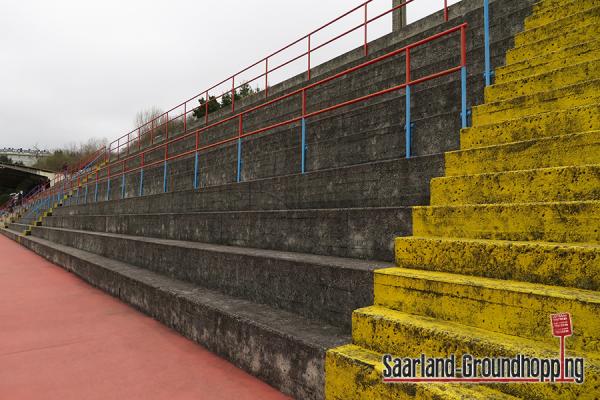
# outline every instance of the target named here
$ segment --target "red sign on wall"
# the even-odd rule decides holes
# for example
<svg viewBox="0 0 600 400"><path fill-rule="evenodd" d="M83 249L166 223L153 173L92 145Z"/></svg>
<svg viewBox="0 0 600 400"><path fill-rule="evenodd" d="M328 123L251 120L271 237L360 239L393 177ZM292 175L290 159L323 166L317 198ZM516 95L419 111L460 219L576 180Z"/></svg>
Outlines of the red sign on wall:
<svg viewBox="0 0 600 400"><path fill-rule="evenodd" d="M571 318L569 313L561 313L557 314L551 315L552 326L553 336L558 337L572 336L572 327Z"/></svg>

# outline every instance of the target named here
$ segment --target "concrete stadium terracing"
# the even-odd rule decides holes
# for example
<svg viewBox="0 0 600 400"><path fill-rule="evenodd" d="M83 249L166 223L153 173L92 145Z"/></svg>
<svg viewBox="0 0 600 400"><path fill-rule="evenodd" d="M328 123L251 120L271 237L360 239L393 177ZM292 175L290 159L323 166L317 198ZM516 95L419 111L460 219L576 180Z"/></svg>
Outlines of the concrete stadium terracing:
<svg viewBox="0 0 600 400"><path fill-rule="evenodd" d="M200 188L194 191L194 156L169 162L165 194L162 165L145 171L142 197L139 172L98 184L85 180L56 207L32 210L9 221L3 233L226 358L285 393L301 399L322 399L595 398L600 392L598 351L600 302L598 229L599 201L598 35L600 6L592 0L498 0L490 2L492 64L497 73L495 85L484 87L483 9L481 0L464 0L450 8L448 23L435 14L369 44L372 58L467 21L468 102L473 106L472 127L461 131L460 76L450 75L414 87L412 158L405 159L403 92L392 93L308 121L307 174L299 174L299 126L280 128L244 141L242 182L236 183L236 145L217 147L201 154ZM381 354L403 352L444 354L461 351L473 354L509 355L519 351L548 356L556 348L548 327L550 313L570 312L576 327L569 349L586 357L587 373L584 385L529 385L383 384L381 377ZM393 60L369 66L364 72L314 89L309 107L318 108L404 82L403 64ZM413 50L414 75L423 76L456 64L458 36ZM280 121L293 114L299 105L290 99L246 119L249 130ZM362 53L358 49L313 69L315 81L359 63ZM306 83L300 75L272 88L272 93L285 93ZM225 138L234 123L207 131L206 143ZM173 154L190 146L191 137L168 147ZM262 101L260 94L243 100L240 111ZM115 153L109 162L117 168L121 163ZM223 110L211 116L212 120L229 115ZM163 156L160 148L145 161Z"/></svg>

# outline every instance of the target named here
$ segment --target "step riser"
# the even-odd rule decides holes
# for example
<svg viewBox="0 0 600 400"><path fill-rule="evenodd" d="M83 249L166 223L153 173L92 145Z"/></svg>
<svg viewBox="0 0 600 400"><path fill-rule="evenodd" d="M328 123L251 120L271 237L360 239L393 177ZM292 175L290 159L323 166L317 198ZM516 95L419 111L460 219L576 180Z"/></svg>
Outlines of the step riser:
<svg viewBox="0 0 600 400"><path fill-rule="evenodd" d="M554 6L545 8L536 6L534 14L525 19L525 29L534 29L559 20L587 9L597 6L597 2L594 0L577 0L575 1L571 1L565 4L563 3L558 7Z"/></svg>
<svg viewBox="0 0 600 400"><path fill-rule="evenodd" d="M523 141L545 137L584 132L595 130L600 130L600 103L591 106L574 108L560 112L551 112L521 119L508 121L498 124L468 128L461 132L461 149L467 149Z"/></svg>
<svg viewBox="0 0 600 400"><path fill-rule="evenodd" d="M412 213L411 208L403 208L309 210L250 212L207 213L197 214L119 215L96 217L89 216L57 217L50 217L45 220L45 225L49 226L142 236L265 249L389 261L393 260L393 241L395 237L411 235Z"/></svg>
<svg viewBox="0 0 600 400"><path fill-rule="evenodd" d="M339 169L314 172L239 183L234 185L220 186L192 191L173 192L156 196L149 196L130 198L123 201L102 201L92 204L66 207L55 210L54 215L82 215L87 214L106 215L113 214L215 211L272 210L319 208L381 207L400 205L414 205L427 204L429 200L429 182L432 177L444 176L444 156L440 154L432 156L403 159L360 165ZM139 181L130 185L137 187Z"/></svg>
<svg viewBox="0 0 600 400"><path fill-rule="evenodd" d="M520 80L500 85L496 85L490 86L485 89L485 97L487 101L501 101L514 99L522 96L526 96L558 89L559 88L581 83L587 81L600 78L600 59L593 62L581 64L555 71L549 71L543 75Z"/></svg>
<svg viewBox="0 0 600 400"><path fill-rule="evenodd" d="M493 124L518 118L548 112L554 112L560 110L565 110L570 108L596 104L600 102L600 83L598 80L565 88L518 98L512 100L501 102L484 104L473 108L473 126L476 127L482 125Z"/></svg>
<svg viewBox="0 0 600 400"><path fill-rule="evenodd" d="M446 153L446 176L457 176L545 168L569 166L578 166L598 164L600 160L600 134L596 131L582 134L577 134L550 138L493 147Z"/></svg>
<svg viewBox="0 0 600 400"><path fill-rule="evenodd" d="M269 329L219 313L213 309L188 302L184 297L185 291L180 292L143 283L113 270L84 261L31 241L21 237L20 243L48 260L63 267L89 283L132 305L190 339L227 359L236 365L286 393L298 398L323 399L324 377L324 349L318 349L273 333Z"/></svg>
<svg viewBox="0 0 600 400"><path fill-rule="evenodd" d="M600 25L592 23L586 26L579 27L573 30L567 32L563 35L561 35L537 42L514 48L508 51L506 57L506 64L508 65L529 59L534 58L540 54L557 51L563 48L595 39L600 32Z"/></svg>
<svg viewBox="0 0 600 400"><path fill-rule="evenodd" d="M571 203L528 204L502 205L430 208L431 207L418 207L413 210L413 235L420 236L456 237L465 238L522 241L542 241L566 243L580 242L585 243L600 243L600 232L597 228L600 224L600 202L575 202Z"/></svg>
<svg viewBox="0 0 600 400"><path fill-rule="evenodd" d="M551 37L559 35L561 31L571 29L576 26L590 25L591 24L598 23L600 15L600 8L596 7L591 9L586 10L580 9L581 11L575 14L570 15L560 20L557 20L548 26L531 29L525 26L526 30L524 32L520 33L515 36L515 47L523 46L524 45Z"/></svg>
<svg viewBox="0 0 600 400"><path fill-rule="evenodd" d="M519 63L506 66L496 69L496 84L501 84L520 79L524 79L530 77L541 74L550 70L558 69L581 63L600 59L600 41L597 40L590 43L585 43L568 48L561 51L552 53Z"/></svg>
<svg viewBox="0 0 600 400"><path fill-rule="evenodd" d="M396 262L398 266L467 275L471 275L499 279L512 280L558 286L564 286L592 290L600 290L600 256L595 249L546 246L529 246L517 243L505 243L498 245L493 242L479 243L467 241L447 242L410 237L412 238L396 238Z"/></svg>
<svg viewBox="0 0 600 400"><path fill-rule="evenodd" d="M507 173L495 175L482 175L433 179L431 183L431 206L477 204L516 203L574 201L583 201L600 199L600 165L592 167L575 167L556 169L545 169Z"/></svg>
<svg viewBox="0 0 600 400"><path fill-rule="evenodd" d="M103 256L153 271L166 276L196 284L234 296L288 310L310 318L321 320L331 324L349 329L352 310L370 304L373 300L373 277L371 271L342 268L287 259L277 259L198 248L180 247L166 243L149 242L75 232L58 231L51 229L37 228L31 233L36 237Z"/></svg>
<svg viewBox="0 0 600 400"><path fill-rule="evenodd" d="M447 357L454 353L458 358L465 354L469 354L476 357L495 356L500 357L513 357L519 354L541 357L558 358L560 353L558 338L555 344L556 350L540 352L536 349L518 348L509 342L507 345L491 342L484 339L472 340L468 337L464 337L458 334L432 330L398 321L371 317L368 313L363 315L359 309L353 316L353 344L376 351L389 353L399 357L418 357L423 353L429 356ZM510 384L496 385L496 389L515 396L530 399L593 399L600 385L599 371L587 368L584 384L578 385L522 384ZM549 323L545 323L546 327L550 329Z"/></svg>
<svg viewBox="0 0 600 400"><path fill-rule="evenodd" d="M569 312L576 323L575 335L569 338L569 349L600 351L600 343L596 340L600 335L600 321L594 317L600 313L600 304L534 294L469 285L463 282L455 283L420 279L412 276L391 276L375 273L375 305L415 315L419 315L458 323L491 331L512 335L517 331L519 336L553 344L557 342L548 327L550 315L563 312Z"/></svg>

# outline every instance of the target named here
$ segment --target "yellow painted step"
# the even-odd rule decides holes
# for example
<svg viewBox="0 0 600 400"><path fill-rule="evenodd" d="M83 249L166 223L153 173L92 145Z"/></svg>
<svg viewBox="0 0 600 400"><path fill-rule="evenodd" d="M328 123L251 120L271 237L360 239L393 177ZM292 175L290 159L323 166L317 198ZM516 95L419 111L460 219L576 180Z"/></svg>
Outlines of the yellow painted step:
<svg viewBox="0 0 600 400"><path fill-rule="evenodd" d="M382 354L371 351L355 345L350 344L327 351L325 369L326 373L325 396L327 400L418 400L515 400L516 398L483 386L439 384L434 385L412 384L387 384L382 381L383 371Z"/></svg>
<svg viewBox="0 0 600 400"><path fill-rule="evenodd" d="M399 268L391 268L375 271L374 280L375 305L411 314L425 316L506 334L518 332L519 336L550 343L557 342L548 328L549 315L568 311L576 323L576 328L573 336L569 338L570 348L577 350L599 352L600 348L600 303L600 292L506 280L493 279L423 270Z"/></svg>
<svg viewBox="0 0 600 400"><path fill-rule="evenodd" d="M543 241L565 243L600 243L600 201L576 201L574 202L531 203L476 205L446 206L425 206L413 208L413 235L418 236L452 237L461 238L526 241Z"/></svg>
<svg viewBox="0 0 600 400"><path fill-rule="evenodd" d="M573 0L569 1L562 1L559 7L555 6L540 8L539 5L534 6L533 14L525 19L525 23L524 25L525 29L531 29L555 22L570 15L575 14L593 7L596 7L598 4L597 0Z"/></svg>
<svg viewBox="0 0 600 400"><path fill-rule="evenodd" d="M596 60L588 61L577 64L572 64L562 68L545 72L541 74L501 84L496 84L486 87L484 91L486 102L498 101L514 99L523 96L527 96L542 92L546 92L562 88L576 84L600 78L600 59Z"/></svg>
<svg viewBox="0 0 600 400"><path fill-rule="evenodd" d="M558 167L504 172L463 176L442 177L431 179L431 206L452 205L506 203L520 203L543 202L600 200L600 164L594 165Z"/></svg>
<svg viewBox="0 0 600 400"><path fill-rule="evenodd" d="M575 27L584 25L597 24L600 22L600 7L597 3L595 7L589 8L554 21L545 25L533 28L526 28L526 30L515 35L515 47L516 47L546 39L549 37L555 36L561 31Z"/></svg>
<svg viewBox="0 0 600 400"><path fill-rule="evenodd" d="M415 358L423 354L430 356L447 357L454 353L460 359L464 353L479 357L513 357L519 354L541 358L560 358L560 350L558 338L553 345L519 337L516 331L515 336L497 333L452 322L417 316L376 306L366 308L357 310L353 314L353 343L359 346L376 352L392 354L397 357L406 357ZM584 357L586 362L585 380L582 384L562 385L540 384L509 384L497 385L495 389L526 399L595 399L600 390L600 362L597 354L572 351L567 341L567 356L575 356ZM585 321L573 321L574 328ZM550 315L545 326L550 331Z"/></svg>
<svg viewBox="0 0 600 400"><path fill-rule="evenodd" d="M547 71L562 68L571 65L594 60L600 59L600 40L596 39L591 41L577 44L561 50L543 54L531 59L498 68L495 72L495 80L496 84L500 84L529 77L543 73Z"/></svg>
<svg viewBox="0 0 600 400"><path fill-rule="evenodd" d="M499 172L517 170L523 170L554 167L590 165L600 163L600 130L588 132L534 139L526 141L449 152L445 153L445 176L457 176Z"/></svg>
<svg viewBox="0 0 600 400"><path fill-rule="evenodd" d="M460 135L461 149L466 149L504 144L560 135L600 130L600 102L586 106L576 107L559 111L552 111L505 121L496 124L482 125L463 129Z"/></svg>
<svg viewBox="0 0 600 400"><path fill-rule="evenodd" d="M506 55L506 64L508 65L513 63L527 60L545 53L549 53L555 51L580 43L589 41L597 38L600 33L600 24L595 23L591 23L587 25L577 25L576 27L566 28L561 34L541 40L523 45L509 50Z"/></svg>
<svg viewBox="0 0 600 400"><path fill-rule="evenodd" d="M473 126L486 125L550 111L557 111L571 108L599 103L600 101L600 80L596 79L561 88L515 98L514 99L491 102L473 107Z"/></svg>
<svg viewBox="0 0 600 400"><path fill-rule="evenodd" d="M431 237L413 237L396 237L395 244L396 264L400 267L424 269L434 271L485 277L496 279L508 279L555 286L566 286L589 290L600 290L600 246L591 244L566 244L542 242L526 242L457 238Z"/></svg>

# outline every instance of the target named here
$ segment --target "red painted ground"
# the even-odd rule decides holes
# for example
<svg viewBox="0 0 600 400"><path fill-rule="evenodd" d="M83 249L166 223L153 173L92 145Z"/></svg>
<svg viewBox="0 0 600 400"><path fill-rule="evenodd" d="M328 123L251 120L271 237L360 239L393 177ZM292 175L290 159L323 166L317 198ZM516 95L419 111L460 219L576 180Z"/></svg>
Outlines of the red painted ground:
<svg viewBox="0 0 600 400"><path fill-rule="evenodd" d="M73 275L50 263L0 234L0 399L20 400L33 399L53 400L132 399L237 399L286 399L279 392L143 314L81 281Z"/></svg>

